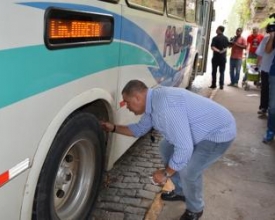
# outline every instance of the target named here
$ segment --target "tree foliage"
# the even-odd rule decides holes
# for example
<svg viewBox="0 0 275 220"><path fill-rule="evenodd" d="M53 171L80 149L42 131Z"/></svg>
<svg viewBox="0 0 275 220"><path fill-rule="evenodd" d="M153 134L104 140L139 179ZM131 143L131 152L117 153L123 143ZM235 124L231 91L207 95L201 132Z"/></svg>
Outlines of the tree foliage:
<svg viewBox="0 0 275 220"><path fill-rule="evenodd" d="M237 12L239 16L240 21L239 22L241 27L244 27L247 22L251 19L251 11L250 7L252 2L252 0L237 0L236 2L236 6Z"/></svg>
<svg viewBox="0 0 275 220"><path fill-rule="evenodd" d="M228 28L226 32L228 36L234 36L236 32L236 29L240 27L244 28L247 23L250 19L251 16L250 7L252 0L235 0L235 3L233 7L232 6L232 10L228 17Z"/></svg>

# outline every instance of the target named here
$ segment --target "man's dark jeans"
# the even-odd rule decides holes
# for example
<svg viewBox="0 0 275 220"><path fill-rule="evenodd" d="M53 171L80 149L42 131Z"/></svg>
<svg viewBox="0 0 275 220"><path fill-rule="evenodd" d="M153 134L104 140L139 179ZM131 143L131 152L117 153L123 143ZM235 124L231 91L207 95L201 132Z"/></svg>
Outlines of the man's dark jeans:
<svg viewBox="0 0 275 220"><path fill-rule="evenodd" d="M259 109L267 110L268 109L269 97L269 73L264 71L261 71L261 93L260 104Z"/></svg>

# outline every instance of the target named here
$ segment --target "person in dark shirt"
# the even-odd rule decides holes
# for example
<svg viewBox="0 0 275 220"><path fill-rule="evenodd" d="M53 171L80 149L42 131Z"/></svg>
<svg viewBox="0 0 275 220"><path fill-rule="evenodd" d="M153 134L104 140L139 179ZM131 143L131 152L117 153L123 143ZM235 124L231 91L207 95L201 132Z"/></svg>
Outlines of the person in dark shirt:
<svg viewBox="0 0 275 220"><path fill-rule="evenodd" d="M217 68L219 67L220 76L219 81L219 85L221 90L223 89L224 81L224 74L226 63L226 48L228 47L229 43L228 38L225 36L223 34L225 28L222 26L218 26L217 31L216 29L217 36L216 36L212 39L211 46L212 51L213 49L212 68L212 83L210 87L208 88L215 89L216 87L216 82Z"/></svg>

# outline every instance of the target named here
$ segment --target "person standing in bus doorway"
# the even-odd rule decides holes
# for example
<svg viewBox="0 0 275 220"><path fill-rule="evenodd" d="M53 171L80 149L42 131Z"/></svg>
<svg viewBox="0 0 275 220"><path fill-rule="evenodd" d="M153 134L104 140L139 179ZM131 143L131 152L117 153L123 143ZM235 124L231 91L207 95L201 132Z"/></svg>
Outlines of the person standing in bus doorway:
<svg viewBox="0 0 275 220"><path fill-rule="evenodd" d="M224 29L224 27L223 26L219 26L216 31L217 35L212 39L211 46L212 51L213 49L212 68L212 83L210 87L208 88L215 89L216 87L216 82L217 68L219 67L220 76L219 81L219 85L221 90L223 89L224 83L224 75L226 63L226 49L228 46L228 44L229 42L227 37L223 35Z"/></svg>
<svg viewBox="0 0 275 220"><path fill-rule="evenodd" d="M240 75L240 72L242 64L243 54L243 50L245 50L247 46L247 43L245 38L241 36L243 30L241 29L243 28L237 28L236 32L236 36L235 36L232 38L231 38L229 46L233 48L231 49L230 64L230 80L231 80L230 84L227 85L230 86L238 87L238 83Z"/></svg>
<svg viewBox="0 0 275 220"><path fill-rule="evenodd" d="M180 220L197 220L202 216L204 207L203 194L203 183L202 179L204 170L219 159L231 145L236 136L236 125L235 120L231 113L225 108L212 100L199 95L182 88L170 87L159 87L152 89L148 88L144 83L138 80L131 80L125 86L122 91L123 99L128 109L136 115L142 115L139 122L127 125L115 125L109 122L101 122L102 128L106 131L136 137L141 137L150 131L153 127L162 134L164 138L159 144L160 152L165 168L157 170L153 174L153 181L158 184L164 184L170 177L175 186L175 190L168 192L163 192L161 196L162 200L170 201L185 200L186 204L186 209Z"/></svg>

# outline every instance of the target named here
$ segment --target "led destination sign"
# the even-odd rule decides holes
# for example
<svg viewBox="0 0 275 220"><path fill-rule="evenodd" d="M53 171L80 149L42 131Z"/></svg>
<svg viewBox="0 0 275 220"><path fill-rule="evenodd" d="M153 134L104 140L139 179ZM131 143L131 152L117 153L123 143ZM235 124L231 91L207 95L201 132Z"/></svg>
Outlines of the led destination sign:
<svg viewBox="0 0 275 220"><path fill-rule="evenodd" d="M49 49L53 49L63 47L78 46L92 44L96 44L107 43L111 42L113 38L114 24L113 17L109 15L101 14L79 12L52 8L47 11L45 15L46 19L45 26L45 41L46 45Z"/></svg>
<svg viewBox="0 0 275 220"><path fill-rule="evenodd" d="M104 33L104 23L87 21L68 21L64 20L52 19L50 22L49 38L51 39L68 38L73 38L94 37L106 37L108 33Z"/></svg>

